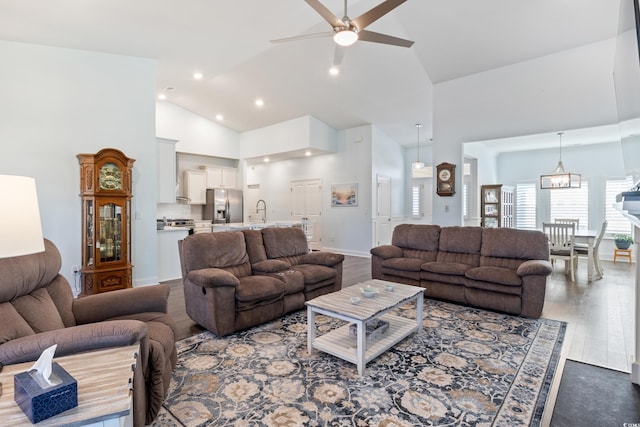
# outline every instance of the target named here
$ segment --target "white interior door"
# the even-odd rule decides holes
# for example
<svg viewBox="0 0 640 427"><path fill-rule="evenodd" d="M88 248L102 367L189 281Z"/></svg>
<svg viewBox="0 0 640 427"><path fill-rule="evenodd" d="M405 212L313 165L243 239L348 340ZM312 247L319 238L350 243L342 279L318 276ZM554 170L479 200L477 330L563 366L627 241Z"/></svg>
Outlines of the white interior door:
<svg viewBox="0 0 640 427"><path fill-rule="evenodd" d="M374 239L374 246L385 245L391 243L391 181L390 177L382 176L377 176L377 204L376 227L376 231Z"/></svg>
<svg viewBox="0 0 640 427"><path fill-rule="evenodd" d="M322 247L321 237L322 233L322 226L321 217L322 213L321 192L321 179L316 179L312 180L291 181L291 215L292 219L303 223L310 249L319 251Z"/></svg>

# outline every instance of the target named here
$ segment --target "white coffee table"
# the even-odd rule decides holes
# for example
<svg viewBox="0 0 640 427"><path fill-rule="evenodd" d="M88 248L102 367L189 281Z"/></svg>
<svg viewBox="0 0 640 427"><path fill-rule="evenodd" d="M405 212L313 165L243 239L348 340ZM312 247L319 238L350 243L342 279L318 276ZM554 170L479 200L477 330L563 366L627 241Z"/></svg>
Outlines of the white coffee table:
<svg viewBox="0 0 640 427"><path fill-rule="evenodd" d="M332 293L323 295L306 302L307 308L308 336L308 352L312 352L314 348L356 364L359 375L363 375L366 364L414 332L420 332L422 328L423 300L424 288L377 280L370 280ZM317 313L340 319L357 325L357 333L355 337L349 333L349 324L344 325L321 336L316 337L315 330L315 313ZM375 319L389 321L389 328L384 334L367 342L365 332L365 324ZM387 313L414 300L416 301L416 319L409 319ZM363 297L360 289L368 284L377 289L378 293L372 298ZM351 297L360 297L360 302L356 304L351 303ZM393 291L389 292L384 289L385 284L393 285Z"/></svg>

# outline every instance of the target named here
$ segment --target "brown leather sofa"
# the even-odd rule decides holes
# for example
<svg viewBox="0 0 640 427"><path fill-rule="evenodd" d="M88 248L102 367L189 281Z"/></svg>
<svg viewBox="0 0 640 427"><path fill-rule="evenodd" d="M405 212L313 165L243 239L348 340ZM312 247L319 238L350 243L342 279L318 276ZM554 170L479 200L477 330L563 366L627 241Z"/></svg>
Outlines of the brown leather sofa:
<svg viewBox="0 0 640 427"><path fill-rule="evenodd" d="M178 242L182 270L186 311L192 320L219 336L225 335L275 319L289 312L303 308L305 300L341 289L343 255L327 252L309 252L306 237L300 228L266 228L262 230L249 230L194 234Z"/></svg>
<svg viewBox="0 0 640 427"><path fill-rule="evenodd" d="M404 224L396 226L393 232L391 245L379 246L371 249L372 259L372 278L425 287L425 296L523 316L536 318L541 315L546 289L546 278L553 271L549 259L549 248L546 236L538 231L503 228L457 227L441 227L437 225Z"/></svg>
<svg viewBox="0 0 640 427"><path fill-rule="evenodd" d="M167 313L168 285L161 285L121 290L74 299L69 283L59 272L61 265L60 253L53 243L45 239L45 252L0 260L0 362L7 364L35 361L46 348L57 343L56 356L62 356L107 348L139 344L139 355L134 372L133 395L133 420L135 426L143 426L152 422L157 416L168 388L177 357L172 319Z"/></svg>

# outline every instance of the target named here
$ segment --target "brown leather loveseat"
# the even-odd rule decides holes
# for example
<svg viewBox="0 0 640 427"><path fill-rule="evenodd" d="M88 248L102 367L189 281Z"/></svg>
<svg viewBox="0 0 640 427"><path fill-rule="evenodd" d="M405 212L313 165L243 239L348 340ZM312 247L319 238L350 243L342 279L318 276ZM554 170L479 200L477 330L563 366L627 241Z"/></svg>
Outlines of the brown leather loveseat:
<svg viewBox="0 0 640 427"><path fill-rule="evenodd" d="M107 348L139 344L139 355L134 372L133 395L133 419L135 427L150 424L156 417L167 392L177 357L172 319L167 313L168 285L159 285L115 291L74 299L69 283L59 272L61 265L60 253L53 243L45 239L45 252L10 258L0 259L0 361L5 365L37 360L43 350L57 343L56 356L62 356Z"/></svg>
<svg viewBox="0 0 640 427"><path fill-rule="evenodd" d="M546 278L553 271L549 259L549 249L547 237L538 231L502 228L460 227L441 227L437 225L402 224L393 229L392 244L371 248L373 278L425 287L425 296L523 316L536 318L541 315L546 289Z"/></svg>
<svg viewBox="0 0 640 427"><path fill-rule="evenodd" d="M273 320L287 313L303 308L306 300L341 289L343 255L327 252L309 252L305 234L300 228L266 228L262 230L249 230L194 234L178 242L181 261L186 310L190 318L200 325L220 336Z"/></svg>

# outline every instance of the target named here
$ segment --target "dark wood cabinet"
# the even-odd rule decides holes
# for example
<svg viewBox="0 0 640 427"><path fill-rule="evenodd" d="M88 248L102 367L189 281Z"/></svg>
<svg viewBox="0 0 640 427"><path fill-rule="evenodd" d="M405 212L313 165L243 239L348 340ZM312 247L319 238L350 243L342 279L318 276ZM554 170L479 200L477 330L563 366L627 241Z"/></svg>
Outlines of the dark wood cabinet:
<svg viewBox="0 0 640 427"><path fill-rule="evenodd" d="M82 199L82 239L81 296L93 294L132 287L131 238L132 167L135 160L129 158L117 149L107 148L95 154L77 154L80 165L80 195Z"/></svg>
<svg viewBox="0 0 640 427"><path fill-rule="evenodd" d="M481 210L482 226L489 228L505 227L510 228L514 227L513 218L513 211L514 207L513 198L513 188L500 184L494 185L485 185L481 186Z"/></svg>

